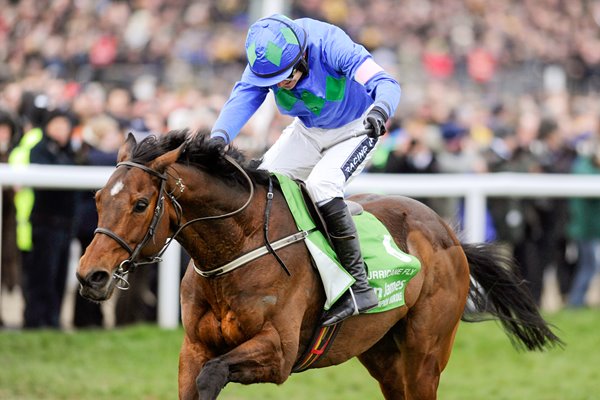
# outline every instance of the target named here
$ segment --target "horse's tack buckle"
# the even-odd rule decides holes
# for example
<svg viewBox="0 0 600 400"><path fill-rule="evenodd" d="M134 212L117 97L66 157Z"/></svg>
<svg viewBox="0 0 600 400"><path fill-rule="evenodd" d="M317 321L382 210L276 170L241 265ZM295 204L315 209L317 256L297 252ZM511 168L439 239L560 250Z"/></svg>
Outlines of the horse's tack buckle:
<svg viewBox="0 0 600 400"><path fill-rule="evenodd" d="M120 264L116 271L113 273L113 277L116 281L116 287L119 289L124 291L129 290L130 284L127 278L130 270L125 270L124 266L130 264L130 260L123 260Z"/></svg>
<svg viewBox="0 0 600 400"><path fill-rule="evenodd" d="M178 178L175 183L175 184L178 188L181 194L182 193L183 193L185 189L185 184L184 186L183 182L181 178Z"/></svg>

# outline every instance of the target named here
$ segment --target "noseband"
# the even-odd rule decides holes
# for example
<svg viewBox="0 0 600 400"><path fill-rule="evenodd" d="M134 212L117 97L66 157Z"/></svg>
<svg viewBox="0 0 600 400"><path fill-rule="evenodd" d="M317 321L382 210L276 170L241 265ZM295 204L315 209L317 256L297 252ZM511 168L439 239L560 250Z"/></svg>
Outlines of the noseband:
<svg viewBox="0 0 600 400"><path fill-rule="evenodd" d="M124 239L110 229L99 227L95 229L94 234L103 234L109 236L128 252L130 256L119 264L118 268L113 274L113 279L115 279L117 288L124 290L129 289L130 285L127 279L128 273L134 271L137 266L156 263L162 261L162 255L171 243L184 228L193 223L203 220L219 219L230 217L244 210L250 203L254 194L254 186L252 180L244 170L234 159L227 155L223 157L240 171L248 181L250 189L250 193L246 202L238 209L225 214L214 216L206 216L193 219L182 225L178 222L178 228L175 233L165 244L161 250L153 256L141 260L137 260L139 254L149 241L154 238L157 226L164 212L164 203L165 195L168 196L174 206L180 220L183 213L181 207L173 194L165 191L165 185L168 177L144 165L130 161L124 161L117 164L116 167L125 166L137 168L142 170L147 173L160 179L160 185L156 204L151 222L143 239L132 249ZM182 193L185 187L180 178L176 183Z"/></svg>

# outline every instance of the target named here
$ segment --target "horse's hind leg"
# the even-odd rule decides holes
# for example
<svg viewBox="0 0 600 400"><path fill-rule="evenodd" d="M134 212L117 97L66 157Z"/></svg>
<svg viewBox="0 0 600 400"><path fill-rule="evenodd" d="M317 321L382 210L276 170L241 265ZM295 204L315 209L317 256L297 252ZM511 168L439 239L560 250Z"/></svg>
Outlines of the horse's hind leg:
<svg viewBox="0 0 600 400"><path fill-rule="evenodd" d="M440 376L448 361L458 323L455 324L455 328L443 335L426 332L406 321L400 321L397 326L368 351L358 357L361 362L378 382L385 399L390 400L425 400L436 399Z"/></svg>
<svg viewBox="0 0 600 400"><path fill-rule="evenodd" d="M403 365L401 361L400 351L394 339L393 333L389 331L382 339L366 352L357 357L361 363L367 368L370 373L379 383L381 391L386 399L405 399L404 390L404 385L402 379L402 371Z"/></svg>
<svg viewBox="0 0 600 400"><path fill-rule="evenodd" d="M369 371L379 382L386 399L427 400L436 399L440 376L448 362L458 325L465 305L469 283L467 266L463 255L443 252L430 254L425 261L429 270L417 301L411 308L404 319L400 321L383 339L359 358Z"/></svg>
<svg viewBox="0 0 600 400"><path fill-rule="evenodd" d="M453 329L448 330L444 333L441 332L434 336L428 335L429 331L416 328L409 322L412 327L407 327L407 335L406 340L400 346L402 354L403 372L403 378L406 394L406 399L436 399L440 376L447 364L449 359L456 331L458 327L458 321L456 321Z"/></svg>

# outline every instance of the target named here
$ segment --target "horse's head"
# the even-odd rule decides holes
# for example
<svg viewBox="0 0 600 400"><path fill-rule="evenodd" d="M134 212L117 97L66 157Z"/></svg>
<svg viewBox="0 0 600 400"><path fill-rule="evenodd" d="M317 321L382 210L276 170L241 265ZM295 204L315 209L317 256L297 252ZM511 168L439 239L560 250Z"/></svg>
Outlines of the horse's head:
<svg viewBox="0 0 600 400"><path fill-rule="evenodd" d="M77 271L77 277L81 285L80 291L83 296L94 301L102 301L110 298L116 285L122 288L128 286L125 276L136 265L155 261L154 257L159 253L170 233L169 215L165 215L167 199L166 187L168 178L165 172L166 168L177 160L182 147L165 153L145 164L132 161L132 151L136 144L135 138L130 134L126 142L119 151L117 168L103 188L97 192L95 197L98 214L98 227L93 240L81 258Z"/></svg>

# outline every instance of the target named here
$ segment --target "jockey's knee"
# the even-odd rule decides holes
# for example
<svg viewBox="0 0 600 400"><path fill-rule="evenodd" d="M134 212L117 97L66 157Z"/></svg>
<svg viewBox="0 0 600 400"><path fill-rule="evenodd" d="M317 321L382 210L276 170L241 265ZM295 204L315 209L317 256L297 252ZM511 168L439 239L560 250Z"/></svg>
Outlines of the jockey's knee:
<svg viewBox="0 0 600 400"><path fill-rule="evenodd" d="M307 189L310 195L313 200L317 205L321 205L326 203L335 197L339 197L343 198L343 187L339 187L336 183L328 181L319 180L309 177L305 183Z"/></svg>

